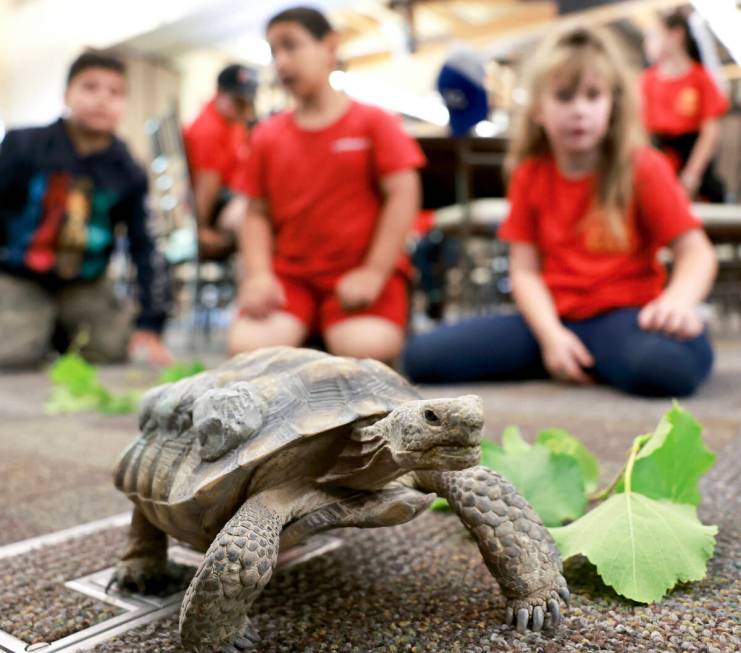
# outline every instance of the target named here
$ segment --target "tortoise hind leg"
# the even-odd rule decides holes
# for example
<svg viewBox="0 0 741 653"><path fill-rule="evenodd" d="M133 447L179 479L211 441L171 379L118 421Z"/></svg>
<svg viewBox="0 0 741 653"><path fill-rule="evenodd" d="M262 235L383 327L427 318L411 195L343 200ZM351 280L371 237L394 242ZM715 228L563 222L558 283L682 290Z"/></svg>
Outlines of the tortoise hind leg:
<svg viewBox="0 0 741 653"><path fill-rule="evenodd" d="M167 535L155 526L147 519L139 508L135 506L132 516L127 549L117 565L116 569L108 587L117 584L123 591L130 590L137 591L141 593L156 593L168 583L167 550Z"/></svg>
<svg viewBox="0 0 741 653"><path fill-rule="evenodd" d="M225 525L209 548L201 565L186 592L181 608L179 626L181 641L185 647L197 652L210 652L221 647L226 651L250 650L259 638L248 617L249 608L270 580L277 561L280 534L283 524L283 517L256 497L247 501Z"/></svg>

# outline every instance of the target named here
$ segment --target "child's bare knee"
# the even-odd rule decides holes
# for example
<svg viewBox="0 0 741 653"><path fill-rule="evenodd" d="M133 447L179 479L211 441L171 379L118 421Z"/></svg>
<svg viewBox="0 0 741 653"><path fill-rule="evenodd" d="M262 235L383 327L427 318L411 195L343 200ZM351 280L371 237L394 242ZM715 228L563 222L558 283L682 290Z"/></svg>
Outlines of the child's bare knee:
<svg viewBox="0 0 741 653"><path fill-rule="evenodd" d="M331 329L326 335L327 344L330 352L336 355L360 358L371 358L387 362L392 360L400 354L404 343L404 334L401 328L393 324L380 323L372 325L354 325L347 323L338 328Z"/></svg>
<svg viewBox="0 0 741 653"><path fill-rule="evenodd" d="M264 320L239 319L233 323L228 336L228 352L230 356L266 347L277 346L300 346L305 336L305 327L294 317L281 314L275 314Z"/></svg>

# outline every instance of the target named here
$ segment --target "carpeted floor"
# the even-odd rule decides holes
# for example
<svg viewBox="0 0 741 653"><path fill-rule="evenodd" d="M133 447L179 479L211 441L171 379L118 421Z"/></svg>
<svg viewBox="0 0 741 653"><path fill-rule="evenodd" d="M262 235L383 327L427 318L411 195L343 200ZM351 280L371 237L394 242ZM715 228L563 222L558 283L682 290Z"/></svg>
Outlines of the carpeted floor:
<svg viewBox="0 0 741 653"><path fill-rule="evenodd" d="M503 618L502 599L495 582L489 576L474 545L453 517L431 513L394 529L344 531L345 547L296 568L278 573L255 607L255 620L263 635L262 651L448 652L513 651L701 651L709 653L741 651L741 385L741 340L719 341L716 374L697 396L682 403L704 423L707 444L719 454L718 463L703 483L702 519L720 525L717 549L706 580L679 588L657 605L648 607L632 605L604 589L590 565L570 565L567 576L575 596L558 635L519 635L498 624ZM112 488L109 471L119 452L136 433L136 418L95 415L45 416L40 413L49 386L41 373L0 374L0 546L125 511L129 503ZM427 397L476 392L484 397L488 437L497 437L506 424L519 424L529 440L542 428L556 426L572 431L597 453L607 477L623 459L633 436L651 430L671 402L629 398L605 388L576 388L551 383L531 383L422 389ZM62 582L113 564L125 539L124 529L113 529L33 553L0 560L0 628L27 641L50 641L117 612L63 587ZM127 633L94 649L103 652L178 651L175 616ZM115 387L145 386L154 377L134 368L105 369L102 378Z"/></svg>

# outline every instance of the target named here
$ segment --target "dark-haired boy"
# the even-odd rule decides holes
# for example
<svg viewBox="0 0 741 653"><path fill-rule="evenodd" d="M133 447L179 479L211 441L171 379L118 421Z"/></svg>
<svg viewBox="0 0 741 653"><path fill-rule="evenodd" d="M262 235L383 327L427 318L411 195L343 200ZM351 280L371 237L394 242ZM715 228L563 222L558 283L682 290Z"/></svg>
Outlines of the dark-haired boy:
<svg viewBox="0 0 741 653"><path fill-rule="evenodd" d="M236 235L246 212L246 198L242 195L243 171L248 153L248 121L254 119L254 100L257 89L257 75L255 71L240 64L230 64L218 74L215 95L203 108L195 120L183 133L193 185L195 206L198 224L198 240L201 257L207 259L222 259L236 250Z"/></svg>
<svg viewBox="0 0 741 653"><path fill-rule="evenodd" d="M133 160L124 143L113 135L124 111L126 88L124 63L107 53L85 52L70 66L65 94L66 116L46 126L9 131L0 147L0 353L0 367L28 366L42 361L53 340L72 339L83 329L89 334L80 352L93 362L120 362L133 350L160 365L172 359L160 339L170 299L167 270L147 230L147 176ZM114 228L118 223L126 226L131 255L136 268L140 311L133 326L133 314L115 296L105 274L114 243Z"/></svg>

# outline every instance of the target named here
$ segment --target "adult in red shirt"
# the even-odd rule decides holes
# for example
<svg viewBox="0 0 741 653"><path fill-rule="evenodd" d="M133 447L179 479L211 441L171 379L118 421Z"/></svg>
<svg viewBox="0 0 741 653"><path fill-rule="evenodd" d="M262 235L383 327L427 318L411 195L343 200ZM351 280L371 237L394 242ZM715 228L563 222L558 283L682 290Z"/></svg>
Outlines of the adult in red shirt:
<svg viewBox="0 0 741 653"><path fill-rule="evenodd" d="M335 354L391 360L402 348L407 316L407 283L402 252L419 204L419 182L416 170L425 161L417 144L403 132L398 120L379 109L355 102L331 87L328 78L334 68L337 36L321 13L305 7L283 11L269 21L267 33L280 79L296 100L296 109L270 118L254 130L245 177L249 206L240 244L244 262L244 276L239 295L239 314L230 332L230 351L234 353L274 345L299 345L313 332L321 332L329 350Z"/></svg>
<svg viewBox="0 0 741 653"><path fill-rule="evenodd" d="M713 248L689 209L688 201L662 154L642 145L632 79L626 73L626 64L607 33L577 28L547 39L535 54L525 86L529 100L515 130L509 162L514 168L509 190L510 212L498 235L510 243L510 278L518 313L486 315L434 330L410 340L404 355L405 369L416 382L457 382L552 377L578 383L602 382L636 395L678 396L692 393L710 372L713 356L697 307L711 287L716 267ZM675 264L669 282L656 252L666 245L672 249Z"/></svg>
<svg viewBox="0 0 741 653"><path fill-rule="evenodd" d="M246 211L246 200L243 195L242 171L249 152L247 123L254 118L254 99L257 88L257 76L255 71L239 64L232 64L223 69L217 77L217 94L205 105L196 119L183 133L193 185L195 207L198 223L198 243L201 257L206 259L223 258L235 250L236 236Z"/></svg>
<svg viewBox="0 0 741 653"><path fill-rule="evenodd" d="M698 47L692 36L686 17L678 12L665 17L659 27L647 35L645 47L647 58L654 63L644 73L641 79L644 123L654 142L667 156L682 185L690 197L697 195L708 201L724 202L724 186L714 171L713 158L717 150L720 136L719 118L729 109L729 102L700 60Z"/></svg>

